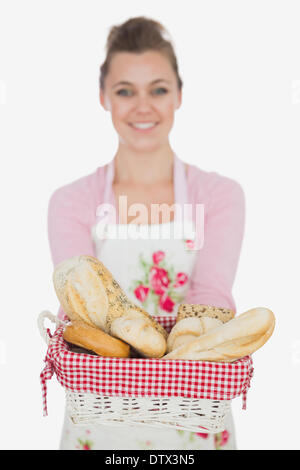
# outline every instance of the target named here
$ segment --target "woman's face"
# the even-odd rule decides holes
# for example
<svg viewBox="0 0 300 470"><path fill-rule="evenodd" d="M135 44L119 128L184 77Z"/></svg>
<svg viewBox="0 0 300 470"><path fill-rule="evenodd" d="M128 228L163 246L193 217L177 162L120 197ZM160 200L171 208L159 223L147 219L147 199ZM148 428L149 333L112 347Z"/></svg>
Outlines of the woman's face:
<svg viewBox="0 0 300 470"><path fill-rule="evenodd" d="M120 143L137 151L149 151L154 150L167 143L169 134L174 122L174 112L181 106L181 92L178 88L176 76L167 58L157 51L148 51L141 54L122 52L115 55L112 60L105 82L105 92L100 91L100 101L103 107L111 112L112 122L119 136ZM143 124L142 128L138 128L138 124Z"/></svg>

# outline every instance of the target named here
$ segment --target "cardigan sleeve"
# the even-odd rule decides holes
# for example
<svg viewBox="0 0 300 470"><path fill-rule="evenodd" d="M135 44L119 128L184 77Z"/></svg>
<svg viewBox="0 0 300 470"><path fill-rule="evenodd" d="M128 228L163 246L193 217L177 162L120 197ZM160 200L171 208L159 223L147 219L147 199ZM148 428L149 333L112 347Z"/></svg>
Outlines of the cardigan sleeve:
<svg viewBox="0 0 300 470"><path fill-rule="evenodd" d="M244 234L245 218L245 196L242 187L235 180L225 177L219 177L212 190L210 199L206 208L204 205L204 242L197 255L189 290L185 297L185 303L212 305L217 307L230 308L236 312L236 304L231 293L236 273Z"/></svg>
<svg viewBox="0 0 300 470"><path fill-rule="evenodd" d="M84 254L94 256L94 247L90 230L89 218L91 214L91 206L84 191L79 188L74 188L70 185L60 188L55 191L50 198L48 208L48 237L52 259L54 267L62 261L71 257ZM58 313L59 318L63 318L65 314L61 306L60 307Z"/></svg>

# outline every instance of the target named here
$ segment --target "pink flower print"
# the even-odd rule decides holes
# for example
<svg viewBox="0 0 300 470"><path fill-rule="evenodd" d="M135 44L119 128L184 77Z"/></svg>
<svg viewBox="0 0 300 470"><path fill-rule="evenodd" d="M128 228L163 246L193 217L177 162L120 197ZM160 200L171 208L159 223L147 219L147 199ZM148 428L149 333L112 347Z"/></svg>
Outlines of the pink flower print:
<svg viewBox="0 0 300 470"><path fill-rule="evenodd" d="M198 432L194 434L196 434L196 435L205 439L206 439L210 436L209 435L208 433L204 433ZM201 426L198 427L204 429L206 429Z"/></svg>
<svg viewBox="0 0 300 470"><path fill-rule="evenodd" d="M165 255L166 254L162 251L158 251L154 253L153 254L152 256L153 262L156 266L157 265L164 259Z"/></svg>
<svg viewBox="0 0 300 470"><path fill-rule="evenodd" d="M175 304L171 298L165 293L161 296L159 303L160 308L168 312L172 312Z"/></svg>
<svg viewBox="0 0 300 470"><path fill-rule="evenodd" d="M207 439L209 435L208 433L195 433L196 435L201 437L202 438Z"/></svg>
<svg viewBox="0 0 300 470"><path fill-rule="evenodd" d="M224 431L215 435L215 444L216 448L219 448L223 446L228 442L230 434L229 433L227 430L224 430Z"/></svg>
<svg viewBox="0 0 300 470"><path fill-rule="evenodd" d="M177 273L175 282L174 287L178 287L182 286L188 281L188 277L186 273L180 272L181 273Z"/></svg>
<svg viewBox="0 0 300 470"><path fill-rule="evenodd" d="M149 287L141 285L134 290L134 293L138 300L139 300L142 302L144 302L146 299L148 295L149 289Z"/></svg>
<svg viewBox="0 0 300 470"><path fill-rule="evenodd" d="M194 249L195 244L194 240L187 239L186 241L185 239L186 246L187 248L192 250L193 249Z"/></svg>
<svg viewBox="0 0 300 470"><path fill-rule="evenodd" d="M150 284L154 292L158 295L162 295L165 291L169 284L169 280L167 271L165 269L154 266L152 268L151 266L149 278Z"/></svg>
<svg viewBox="0 0 300 470"><path fill-rule="evenodd" d="M222 446L226 444L228 442L229 438L229 432L226 430L225 429L222 433L222 437L220 445Z"/></svg>
<svg viewBox="0 0 300 470"><path fill-rule="evenodd" d="M76 448L78 448L82 450L91 450L92 446L92 442L88 440L83 441L82 439L78 438L78 441L80 445L79 447L77 444Z"/></svg>

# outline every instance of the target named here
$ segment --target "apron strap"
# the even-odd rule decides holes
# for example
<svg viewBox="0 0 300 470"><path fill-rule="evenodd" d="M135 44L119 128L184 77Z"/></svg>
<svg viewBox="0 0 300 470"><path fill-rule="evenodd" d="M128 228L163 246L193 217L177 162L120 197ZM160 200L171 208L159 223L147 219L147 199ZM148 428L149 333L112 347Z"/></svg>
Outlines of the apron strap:
<svg viewBox="0 0 300 470"><path fill-rule="evenodd" d="M112 185L114 178L114 158L108 165L106 175L105 186L104 195L103 200L104 198L104 202L109 202L111 201L111 197Z"/></svg>
<svg viewBox="0 0 300 470"><path fill-rule="evenodd" d="M178 157L174 152L174 198L176 203L183 204L188 203L187 178L186 175L184 162L178 158Z"/></svg>
<svg viewBox="0 0 300 470"><path fill-rule="evenodd" d="M112 190L112 185L114 178L114 158L107 166L105 178L105 184L103 196L103 202L97 207L96 214L96 219L95 224L101 223L104 224L114 221L116 224L116 207L113 211L114 201Z"/></svg>
<svg viewBox="0 0 300 470"><path fill-rule="evenodd" d="M188 203L187 179L186 175L184 162L174 153L174 195L175 207L174 222L182 223L185 218L190 220L191 215L186 213L184 209L184 205Z"/></svg>

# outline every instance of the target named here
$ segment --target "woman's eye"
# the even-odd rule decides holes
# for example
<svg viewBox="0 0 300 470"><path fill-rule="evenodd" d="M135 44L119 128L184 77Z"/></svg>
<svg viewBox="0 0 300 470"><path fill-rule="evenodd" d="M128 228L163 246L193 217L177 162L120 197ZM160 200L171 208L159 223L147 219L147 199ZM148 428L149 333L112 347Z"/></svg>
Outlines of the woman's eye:
<svg viewBox="0 0 300 470"><path fill-rule="evenodd" d="M155 90L153 91L160 91L163 93L157 93L159 94L163 94L167 93L168 90L164 88L158 88Z"/></svg>
<svg viewBox="0 0 300 470"><path fill-rule="evenodd" d="M128 96L126 93L126 92L130 91L126 89L121 89L117 91L117 94L123 96ZM125 92L125 93L124 95L123 92Z"/></svg>

